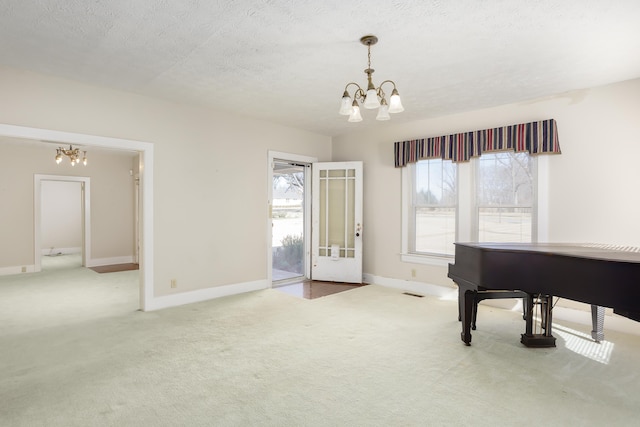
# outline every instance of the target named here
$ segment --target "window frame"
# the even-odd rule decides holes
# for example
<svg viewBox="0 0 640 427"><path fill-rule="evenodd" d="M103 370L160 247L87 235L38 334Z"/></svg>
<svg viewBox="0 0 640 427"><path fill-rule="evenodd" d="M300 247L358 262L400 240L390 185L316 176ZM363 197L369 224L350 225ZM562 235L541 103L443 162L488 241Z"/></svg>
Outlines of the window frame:
<svg viewBox="0 0 640 427"><path fill-rule="evenodd" d="M538 157L525 152L524 154L528 154L531 160L531 165L530 170L532 177L532 202L531 206L496 205L495 206L487 205L480 206L476 197L478 193L479 162L481 157L474 158L471 162L473 184L473 189L474 203L472 215L472 237L474 242L479 242L479 209L482 207L513 207L515 208L530 207L531 211L531 242L534 243L538 240L537 228L538 208ZM494 154L509 153L518 154L513 151L498 151L494 152L486 153L485 156Z"/></svg>
<svg viewBox="0 0 640 427"><path fill-rule="evenodd" d="M457 194L458 200L455 219L456 223L456 242L468 242L477 241L478 231L477 206L476 201L476 168L474 160L457 163ZM416 239L409 233L415 233L412 216L413 191L415 175L415 166L413 163L401 168L401 262L440 266L446 267L455 260L453 255L420 254L411 251L411 241ZM532 165L534 200L534 205L532 209L532 242L548 241L549 229L549 156L532 156Z"/></svg>
<svg viewBox="0 0 640 427"><path fill-rule="evenodd" d="M458 202L459 198L457 193L458 191L458 179L457 177L458 169L454 164L455 182L455 203L451 204L424 204L418 205L416 198L417 198L417 194L412 185L417 182L417 163L412 165L410 169L412 189L411 190L410 219L409 225L410 229L409 248L409 252L421 256L433 256L437 257L448 256L452 256L451 254L447 254L435 252L424 252L416 250L417 242L417 226L416 222L417 218L417 209L426 207L427 208L431 207L436 208L453 209L455 213L454 217L455 225L455 234L457 237L457 231L458 227L457 222ZM439 160L443 163L441 159L428 159L424 161L432 161Z"/></svg>

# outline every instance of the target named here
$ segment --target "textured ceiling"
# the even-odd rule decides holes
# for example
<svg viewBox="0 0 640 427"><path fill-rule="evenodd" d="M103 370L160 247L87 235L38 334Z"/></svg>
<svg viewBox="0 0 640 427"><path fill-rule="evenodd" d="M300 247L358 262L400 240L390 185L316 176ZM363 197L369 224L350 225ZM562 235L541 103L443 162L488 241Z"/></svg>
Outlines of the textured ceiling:
<svg viewBox="0 0 640 427"><path fill-rule="evenodd" d="M399 1L325 0L253 0L231 1L199 0L4 0L0 2L0 64L189 104L203 105L329 135L335 135L372 126L385 126L388 122L376 122L374 111L364 111L364 121L353 125L337 112L344 85L352 80L364 86L367 51L358 41L362 35L375 34L380 40L372 49L372 66L375 70L374 84L390 78L397 83L406 112L391 117L397 123L543 97L577 89L640 77L640 1L636 0L405 0Z"/></svg>

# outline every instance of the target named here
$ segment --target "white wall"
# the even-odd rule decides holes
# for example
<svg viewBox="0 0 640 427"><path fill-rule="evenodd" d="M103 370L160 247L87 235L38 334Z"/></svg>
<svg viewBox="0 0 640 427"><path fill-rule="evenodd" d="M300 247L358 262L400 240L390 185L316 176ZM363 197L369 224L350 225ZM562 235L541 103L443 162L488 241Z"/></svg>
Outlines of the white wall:
<svg viewBox="0 0 640 427"><path fill-rule="evenodd" d="M334 161L359 159L364 161L364 223L367 233L363 234L364 252L364 271L372 276L456 287L446 276L448 268L400 262L401 216L400 212L401 170L394 168L393 145L395 141L434 136L553 118L557 120L562 155L548 156L550 184L548 206L548 242L591 242L640 246L640 165L640 79L578 91L538 100L397 125L391 121L367 131L355 132L335 138L333 144ZM411 269L416 269L416 278L411 276Z"/></svg>
<svg viewBox="0 0 640 427"><path fill-rule="evenodd" d="M17 70L0 67L0 123L151 142L154 146L154 295L161 296L267 279L267 152L272 150L316 157L321 161L364 160L365 192L364 272L378 277L453 286L446 276L446 268L400 262L400 171L393 166L393 142L550 118L557 119L562 154L549 159L550 180L548 241L591 241L640 246L640 194L635 187L640 180L640 170L637 166L640 147L640 79L534 101L402 124L384 123L371 129L334 138L201 108L191 107ZM170 288L171 279L177 279L178 288Z"/></svg>
<svg viewBox="0 0 640 427"><path fill-rule="evenodd" d="M326 161L331 159L331 141L329 137L206 109L177 104L118 91L95 87L0 66L0 123L149 142L154 144L154 295L160 296L227 285L267 280L267 230L268 150L287 152L313 157ZM171 279L177 279L177 288L171 288Z"/></svg>
<svg viewBox="0 0 640 427"><path fill-rule="evenodd" d="M51 181L42 181L41 186L41 248L44 254L63 252L67 253L80 252L82 247L82 213L81 182Z"/></svg>

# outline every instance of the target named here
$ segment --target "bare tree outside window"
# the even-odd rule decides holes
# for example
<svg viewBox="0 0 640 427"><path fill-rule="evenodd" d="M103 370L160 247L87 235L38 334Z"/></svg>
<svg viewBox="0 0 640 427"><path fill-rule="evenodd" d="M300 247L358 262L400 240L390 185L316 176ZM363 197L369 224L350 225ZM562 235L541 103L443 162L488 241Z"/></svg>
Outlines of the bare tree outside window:
<svg viewBox="0 0 640 427"><path fill-rule="evenodd" d="M498 153L484 153L477 161L476 195L478 226L478 240L486 242L530 242L532 238L532 216L534 200L534 195L532 169L532 159L528 153L500 152Z"/></svg>
<svg viewBox="0 0 640 427"><path fill-rule="evenodd" d="M274 281L287 279L304 275L304 166L294 165L287 162L275 162L274 167L272 188L273 199L271 215L272 219L272 268Z"/></svg>
<svg viewBox="0 0 640 427"><path fill-rule="evenodd" d="M486 152L462 166L448 160L436 159L422 160L410 165L411 177L411 197L407 202L407 251L412 254L440 257L452 257L455 251L454 243L460 232L464 241L501 242L534 242L536 197L534 184L536 179L535 160L529 153L510 152ZM458 212L461 200L470 211ZM462 173L465 180L458 183L458 172Z"/></svg>
<svg viewBox="0 0 640 427"><path fill-rule="evenodd" d="M273 179L273 185L274 189L281 187L283 187L285 192L289 192L299 194L299 195L303 194L304 188L304 172L297 172L293 173L278 175L274 174Z"/></svg>
<svg viewBox="0 0 640 427"><path fill-rule="evenodd" d="M452 162L439 159L431 159L418 162L415 168L415 181L413 203L413 216L414 234L413 251L417 253L440 255L453 255L454 248L453 243L455 239L457 198L456 189L456 167Z"/></svg>

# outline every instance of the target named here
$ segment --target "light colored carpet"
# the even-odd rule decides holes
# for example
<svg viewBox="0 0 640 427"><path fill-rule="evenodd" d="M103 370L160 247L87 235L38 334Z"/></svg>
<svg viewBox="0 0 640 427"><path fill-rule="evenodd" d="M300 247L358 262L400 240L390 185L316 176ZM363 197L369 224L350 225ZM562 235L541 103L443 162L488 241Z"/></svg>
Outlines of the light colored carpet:
<svg viewBox="0 0 640 427"><path fill-rule="evenodd" d="M598 346L581 337L585 327L559 323L556 349L527 349L518 342L524 327L520 314L481 305L471 347L461 344L456 302L403 295L401 291L371 285L314 300L300 299L275 290L260 291L145 314L137 310L137 271L100 275L82 267L62 272L46 272L27 280L24 275L0 278L0 425L17 426L462 426L583 425L636 426L640 415L640 337L606 330L607 342Z"/></svg>

